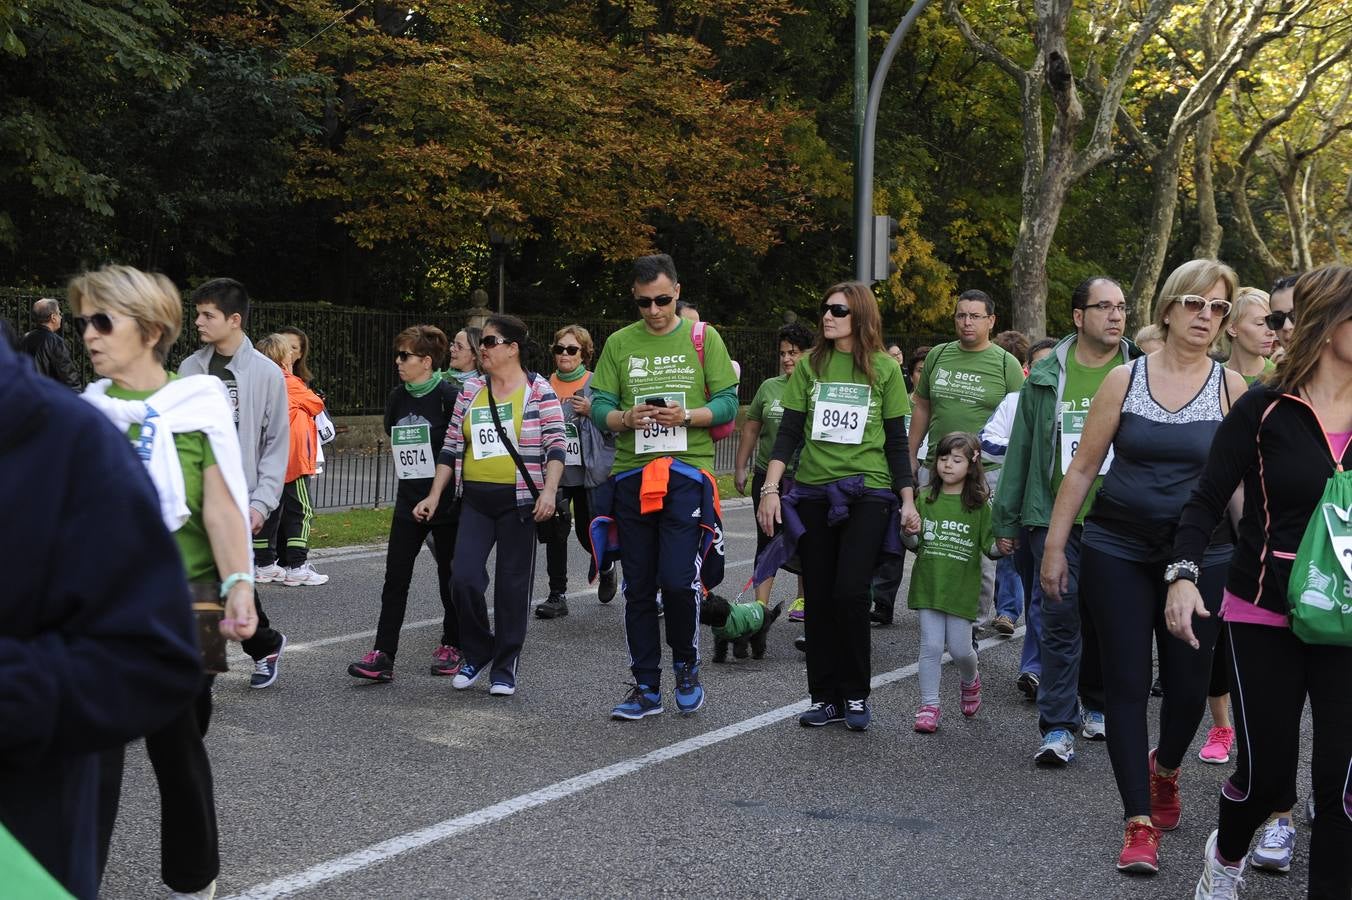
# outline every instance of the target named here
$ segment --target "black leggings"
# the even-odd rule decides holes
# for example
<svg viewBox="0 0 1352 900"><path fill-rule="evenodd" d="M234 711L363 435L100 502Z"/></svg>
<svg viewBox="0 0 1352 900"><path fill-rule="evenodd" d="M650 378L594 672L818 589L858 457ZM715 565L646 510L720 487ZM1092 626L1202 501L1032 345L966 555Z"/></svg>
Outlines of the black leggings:
<svg viewBox="0 0 1352 900"><path fill-rule="evenodd" d="M443 622L440 644L459 648L460 631L451 588L452 564L457 532L457 519L443 519L436 524L421 522L397 514L392 518L388 541L384 581L381 598L381 606L373 649L385 652L393 659L397 656L401 630L405 620L410 586L416 561L428 535L432 536L432 551L436 563L438 590L443 612Z"/></svg>
<svg viewBox="0 0 1352 900"><path fill-rule="evenodd" d="M825 500L799 502L798 509L805 531L797 544L805 590L805 629L809 690L813 702L841 703L845 700L868 698L871 678L870 584L894 505L880 499L867 498L854 501L849 516L835 526L827 524L828 504Z"/></svg>
<svg viewBox="0 0 1352 900"><path fill-rule="evenodd" d="M1159 646L1161 684L1165 693L1160 708L1160 737L1157 755L1160 767L1178 769L1202 719L1210 680L1212 653L1217 635L1226 563L1203 567L1198 587L1211 617L1193 619L1193 629L1201 647L1197 651L1170 635L1164 623L1166 588L1163 579L1164 563L1139 563L1113 557L1087 544L1082 544L1079 586L1100 637L1109 751L1126 818L1150 815L1148 766L1149 736L1147 713L1152 677L1152 641Z"/></svg>
<svg viewBox="0 0 1352 900"><path fill-rule="evenodd" d="M1316 812L1310 846L1308 898L1347 898L1352 895L1352 794L1344 794L1352 771L1352 647L1309 645L1296 638L1288 628L1230 622L1229 628L1238 755L1236 770L1221 791L1218 850L1227 859L1238 860L1247 853L1255 831L1275 811L1289 810L1294 804L1294 781L1299 761L1301 718L1308 695L1314 726L1312 770Z"/></svg>
<svg viewBox="0 0 1352 900"><path fill-rule="evenodd" d="M1208 698L1218 698L1230 694L1231 666L1232 668L1228 636L1228 626L1222 621L1214 650L1208 692Z"/></svg>
<svg viewBox="0 0 1352 900"><path fill-rule="evenodd" d="M576 537L583 550L591 556L591 545L589 532L591 517L590 491L583 485L561 486L558 491L557 505L564 509L571 500L572 506L571 511ZM567 590L568 568L568 535L561 535L546 545L546 559L550 593L564 594Z"/></svg>

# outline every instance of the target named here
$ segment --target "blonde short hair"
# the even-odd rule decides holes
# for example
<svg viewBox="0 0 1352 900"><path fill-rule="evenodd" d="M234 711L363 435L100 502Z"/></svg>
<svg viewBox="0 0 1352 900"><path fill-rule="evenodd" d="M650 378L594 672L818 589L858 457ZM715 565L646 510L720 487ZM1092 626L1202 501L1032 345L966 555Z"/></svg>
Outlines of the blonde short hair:
<svg viewBox="0 0 1352 900"><path fill-rule="evenodd" d="M1179 296L1187 294L1201 295L1219 280L1226 284L1226 299L1233 304L1238 286L1238 276L1232 268L1214 259L1193 259L1177 267L1166 279L1158 297L1155 310L1154 322L1163 332L1163 338L1167 340L1169 327L1166 318L1169 309Z"/></svg>
<svg viewBox="0 0 1352 900"><path fill-rule="evenodd" d="M1233 307L1227 319L1226 327L1221 328L1213 344L1213 350L1226 359L1233 353L1233 340L1227 332L1228 323L1241 321L1249 306L1256 304L1260 305L1266 314L1270 309L1270 296L1267 292L1255 287L1240 287L1236 293L1233 303Z"/></svg>
<svg viewBox="0 0 1352 900"><path fill-rule="evenodd" d="M262 338L254 345L255 349L282 367L292 351L289 342L282 334L271 333Z"/></svg>
<svg viewBox="0 0 1352 900"><path fill-rule="evenodd" d="M182 332L183 304L178 290L166 276L158 273L146 273L132 267L119 265L106 265L97 270L83 273L70 280L67 297L75 315L83 315L94 309L106 310L134 319L144 339L154 338L153 352L160 366L166 362L169 350Z"/></svg>

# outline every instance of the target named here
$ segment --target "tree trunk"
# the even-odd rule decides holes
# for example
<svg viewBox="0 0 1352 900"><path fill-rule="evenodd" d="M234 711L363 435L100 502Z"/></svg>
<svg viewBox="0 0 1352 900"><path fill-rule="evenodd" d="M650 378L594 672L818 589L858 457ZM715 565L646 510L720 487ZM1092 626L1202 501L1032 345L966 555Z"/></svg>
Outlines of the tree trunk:
<svg viewBox="0 0 1352 900"><path fill-rule="evenodd" d="M1214 109L1200 121L1196 129L1193 166L1199 224L1198 241L1194 249L1194 256L1200 258L1218 258L1223 233L1217 214L1212 162L1213 146L1217 130L1217 117Z"/></svg>
<svg viewBox="0 0 1352 900"><path fill-rule="evenodd" d="M1260 233L1254 220L1248 203L1247 186L1249 172L1247 159L1235 172L1229 190L1231 196L1234 217L1239 227L1239 234L1250 255L1264 267L1266 279L1269 283L1279 277L1284 271L1284 267L1271 251Z"/></svg>
<svg viewBox="0 0 1352 900"><path fill-rule="evenodd" d="M1179 148L1171 144L1167 144L1149 163L1153 175L1152 209L1147 233L1137 269L1127 297L1128 305L1136 327L1153 321L1154 295L1170 242L1178 198L1178 182L1181 165Z"/></svg>

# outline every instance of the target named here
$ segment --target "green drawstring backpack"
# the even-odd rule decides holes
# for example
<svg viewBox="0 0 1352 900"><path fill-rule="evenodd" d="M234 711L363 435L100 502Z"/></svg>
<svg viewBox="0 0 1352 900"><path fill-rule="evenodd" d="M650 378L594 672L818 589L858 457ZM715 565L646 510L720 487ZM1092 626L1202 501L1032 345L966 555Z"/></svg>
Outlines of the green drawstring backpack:
<svg viewBox="0 0 1352 900"><path fill-rule="evenodd" d="M21 897L27 900L72 900L71 896L17 841L4 826L0 826L0 894L9 897Z"/></svg>
<svg viewBox="0 0 1352 900"><path fill-rule="evenodd" d="M1287 596L1292 631L1303 643L1352 647L1352 472L1345 471L1335 457L1335 468L1307 525L1290 573Z"/></svg>

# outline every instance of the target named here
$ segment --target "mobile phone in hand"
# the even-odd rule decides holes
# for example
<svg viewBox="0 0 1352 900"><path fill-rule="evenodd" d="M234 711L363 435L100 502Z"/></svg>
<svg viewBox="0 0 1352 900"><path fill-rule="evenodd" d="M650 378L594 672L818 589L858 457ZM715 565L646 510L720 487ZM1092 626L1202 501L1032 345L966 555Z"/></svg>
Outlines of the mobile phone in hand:
<svg viewBox="0 0 1352 900"><path fill-rule="evenodd" d="M650 397L645 399L645 404L657 407L665 408L669 405L664 397Z"/></svg>

